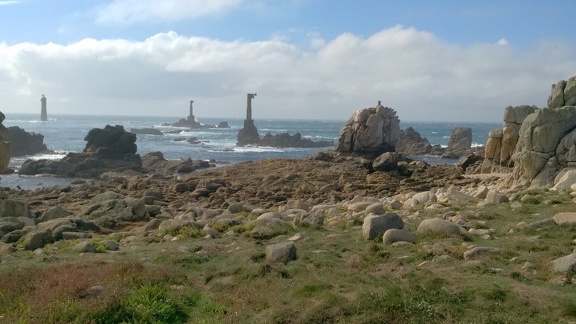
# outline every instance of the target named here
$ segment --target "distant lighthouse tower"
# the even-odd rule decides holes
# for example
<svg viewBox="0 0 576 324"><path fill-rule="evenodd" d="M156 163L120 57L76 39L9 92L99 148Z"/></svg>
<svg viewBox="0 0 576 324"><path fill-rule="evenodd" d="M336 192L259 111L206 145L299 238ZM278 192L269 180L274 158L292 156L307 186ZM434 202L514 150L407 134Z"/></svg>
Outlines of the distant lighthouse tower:
<svg viewBox="0 0 576 324"><path fill-rule="evenodd" d="M189 112L188 121L193 122L195 121L195 118L193 114L193 102L195 101L191 100L190 101L190 106L189 110L190 110Z"/></svg>
<svg viewBox="0 0 576 324"><path fill-rule="evenodd" d="M42 95L41 100L41 121L46 121L48 120L47 115L47 100L45 96L46 95Z"/></svg>

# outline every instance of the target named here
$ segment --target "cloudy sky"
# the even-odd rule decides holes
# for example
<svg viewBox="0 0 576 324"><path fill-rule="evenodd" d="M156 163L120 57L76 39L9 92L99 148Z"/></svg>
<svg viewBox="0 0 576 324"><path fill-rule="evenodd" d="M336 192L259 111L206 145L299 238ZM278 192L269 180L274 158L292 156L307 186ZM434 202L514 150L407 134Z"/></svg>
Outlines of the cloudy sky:
<svg viewBox="0 0 576 324"><path fill-rule="evenodd" d="M356 109L374 106L378 100L395 110L403 121L501 121L505 106L527 104L545 107L552 83L576 75L576 34L570 24L576 11L576 0L535 1L531 0L437 1L337 0L0 0L0 110L6 113L39 113L41 94L47 96L49 114L111 114L118 115L187 116L189 100L195 100L195 115L199 117L243 118L247 92L259 93L253 103L255 118L310 119L346 120Z"/></svg>

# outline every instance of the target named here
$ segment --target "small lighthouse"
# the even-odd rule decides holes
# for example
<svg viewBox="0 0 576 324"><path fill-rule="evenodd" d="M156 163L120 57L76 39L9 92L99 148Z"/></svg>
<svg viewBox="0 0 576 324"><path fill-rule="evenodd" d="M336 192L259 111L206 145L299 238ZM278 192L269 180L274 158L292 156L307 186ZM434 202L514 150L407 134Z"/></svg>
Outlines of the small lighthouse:
<svg viewBox="0 0 576 324"><path fill-rule="evenodd" d="M47 100L45 96L46 95L42 95L41 100L41 121L46 121L48 120L47 115Z"/></svg>

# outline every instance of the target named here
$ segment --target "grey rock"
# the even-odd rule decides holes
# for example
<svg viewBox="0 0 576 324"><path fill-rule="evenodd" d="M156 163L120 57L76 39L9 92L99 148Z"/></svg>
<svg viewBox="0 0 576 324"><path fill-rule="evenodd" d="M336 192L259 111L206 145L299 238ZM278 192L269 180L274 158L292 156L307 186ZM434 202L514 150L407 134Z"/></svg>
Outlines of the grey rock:
<svg viewBox="0 0 576 324"><path fill-rule="evenodd" d="M471 260L486 254L495 254L501 252L501 249L492 247L475 247L471 249L465 252L464 252L463 256L465 260Z"/></svg>
<svg viewBox="0 0 576 324"><path fill-rule="evenodd" d="M81 253L94 253L97 251L95 245L92 243L88 241L82 241L74 246L73 249L78 252Z"/></svg>
<svg viewBox="0 0 576 324"><path fill-rule="evenodd" d="M576 272L576 253L572 253L572 254L556 259L552 261L552 270L555 272L569 273L573 273Z"/></svg>
<svg viewBox="0 0 576 324"><path fill-rule="evenodd" d="M451 234L455 234L459 235L462 234L459 226L449 221L438 218L434 218L432 219L428 219L421 222L418 227L416 232L419 234L438 233Z"/></svg>
<svg viewBox="0 0 576 324"><path fill-rule="evenodd" d="M391 244L397 242L401 242L416 243L417 240L415 236L406 229L388 229L383 235L383 243L386 244Z"/></svg>
<svg viewBox="0 0 576 324"><path fill-rule="evenodd" d="M373 240L374 238L382 236L387 230L392 229L401 229L405 226L402 218L395 213L387 213L383 215L370 215L365 218L363 223L362 228L363 235L366 240Z"/></svg>
<svg viewBox="0 0 576 324"><path fill-rule="evenodd" d="M47 244L53 242L52 233L50 230L43 230L45 231L40 231L28 233L23 237L21 239L22 244L26 250L32 251L38 248L41 248Z"/></svg>
<svg viewBox="0 0 576 324"><path fill-rule="evenodd" d="M296 260L297 256L297 251L294 242L291 241L287 242L279 243L266 246L266 260L272 262L281 262L285 264L292 260Z"/></svg>
<svg viewBox="0 0 576 324"><path fill-rule="evenodd" d="M45 222L51 220L62 218L66 217L70 215L70 212L69 212L62 207L60 206L54 206L42 214L43 215L39 218L38 222Z"/></svg>

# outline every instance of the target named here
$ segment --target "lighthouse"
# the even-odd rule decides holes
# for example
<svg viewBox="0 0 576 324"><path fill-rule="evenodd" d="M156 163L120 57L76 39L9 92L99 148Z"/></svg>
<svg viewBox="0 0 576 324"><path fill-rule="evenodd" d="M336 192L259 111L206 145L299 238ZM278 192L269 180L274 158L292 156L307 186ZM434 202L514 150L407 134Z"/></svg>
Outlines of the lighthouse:
<svg viewBox="0 0 576 324"><path fill-rule="evenodd" d="M45 96L46 95L42 95L41 100L41 121L46 121L48 120L47 115L47 100Z"/></svg>

